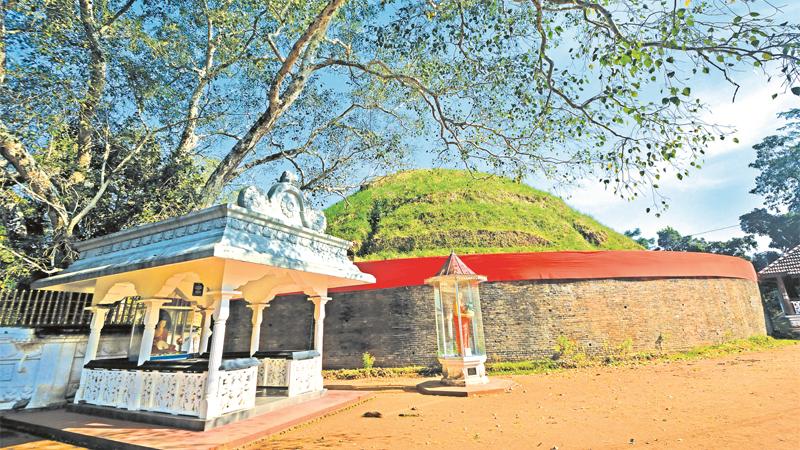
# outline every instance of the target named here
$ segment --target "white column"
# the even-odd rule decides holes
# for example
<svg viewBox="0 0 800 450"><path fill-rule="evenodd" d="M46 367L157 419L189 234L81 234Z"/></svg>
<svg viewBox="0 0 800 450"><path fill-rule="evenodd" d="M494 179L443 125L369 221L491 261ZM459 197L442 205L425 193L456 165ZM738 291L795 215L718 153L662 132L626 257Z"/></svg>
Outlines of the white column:
<svg viewBox="0 0 800 450"><path fill-rule="evenodd" d="M155 329L158 323L160 309L163 304L169 302L169 299L158 298L140 299L140 303L145 304L144 327L137 365L141 365L149 359L151 355L151 351L154 339Z"/></svg>
<svg viewBox="0 0 800 450"><path fill-rule="evenodd" d="M791 301L782 276L776 277L779 293L779 302L784 315L790 315L799 313L798 311L794 311Z"/></svg>
<svg viewBox="0 0 800 450"><path fill-rule="evenodd" d="M266 307L270 307L268 303L248 303L246 306L252 310L252 316L251 325L252 323L250 346L250 354L251 356L258 351L259 347L262 320L263 316L263 311Z"/></svg>
<svg viewBox="0 0 800 450"><path fill-rule="evenodd" d="M95 305L84 309L92 313L90 325L90 332L85 350L84 361L84 365L95 359L98 348L101 333L109 307L105 306Z"/></svg>
<svg viewBox="0 0 800 450"><path fill-rule="evenodd" d="M325 304L332 298L323 296L309 296L308 300L314 304L314 318L315 322L314 335L314 349L318 351L322 356L324 330L325 308Z"/></svg>
<svg viewBox="0 0 800 450"><path fill-rule="evenodd" d="M211 316L213 312L213 308L204 308L200 310L203 315L199 347L198 352L200 354L205 354L208 350L208 345L209 339L211 335Z"/></svg>
<svg viewBox="0 0 800 450"><path fill-rule="evenodd" d="M222 362L223 351L226 323L230 310L230 302L231 298L241 295L241 292L233 291L223 291L215 294L220 298L214 302L214 325L209 354L209 358L208 373L206 383L205 395L203 406L202 417L207 419L216 417L220 415L221 409L219 390L220 367Z"/></svg>

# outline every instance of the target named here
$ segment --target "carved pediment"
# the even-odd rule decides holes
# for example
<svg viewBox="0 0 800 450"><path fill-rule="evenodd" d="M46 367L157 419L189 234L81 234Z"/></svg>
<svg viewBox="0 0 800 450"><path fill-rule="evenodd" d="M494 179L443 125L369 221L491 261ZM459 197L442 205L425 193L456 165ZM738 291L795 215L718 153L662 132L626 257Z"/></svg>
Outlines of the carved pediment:
<svg viewBox="0 0 800 450"><path fill-rule="evenodd" d="M254 186L245 187L239 192L237 205L282 221L290 225L305 227L324 234L327 224L326 219L323 213L312 208L296 185L294 175L289 172L284 172L278 181L270 187L266 194Z"/></svg>

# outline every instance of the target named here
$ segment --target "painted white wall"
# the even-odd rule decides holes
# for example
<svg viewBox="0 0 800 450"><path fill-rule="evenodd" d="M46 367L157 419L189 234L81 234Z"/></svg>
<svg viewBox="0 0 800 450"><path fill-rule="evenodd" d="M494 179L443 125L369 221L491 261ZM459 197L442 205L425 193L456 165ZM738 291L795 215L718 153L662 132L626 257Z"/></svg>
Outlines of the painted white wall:
<svg viewBox="0 0 800 450"><path fill-rule="evenodd" d="M85 334L59 334L36 336L35 330L31 328L0 327L0 410L9 409L26 404L25 408L38 408L66 403L66 397L74 395L78 387L85 349L89 337ZM106 332L101 338L97 354L98 359L126 356L130 337L128 333L114 334Z"/></svg>

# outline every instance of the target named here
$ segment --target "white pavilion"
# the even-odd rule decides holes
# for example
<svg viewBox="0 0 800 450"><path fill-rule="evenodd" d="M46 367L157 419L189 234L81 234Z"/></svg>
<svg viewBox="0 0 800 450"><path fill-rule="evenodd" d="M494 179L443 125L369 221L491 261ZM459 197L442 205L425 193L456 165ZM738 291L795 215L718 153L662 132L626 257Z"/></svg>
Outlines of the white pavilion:
<svg viewBox="0 0 800 450"><path fill-rule="evenodd" d="M374 277L363 273L346 257L350 242L325 234L326 223L324 215L310 207L289 173L285 173L265 194L251 186L240 191L236 204L223 204L157 223L148 224L79 243L80 258L68 268L51 277L37 281L33 287L39 289L93 293L92 318L80 384L73 406L90 412L204 430L245 417L257 406L257 392L261 401L291 398L295 402L321 395L323 391L322 376L323 326L328 289L375 282ZM303 292L314 305L314 349L259 352L260 326L264 310L277 295ZM109 307L123 298L137 297L138 318L132 329L128 359L95 360L100 336ZM249 354L223 354L223 345L231 301L244 301L252 311L252 333Z"/></svg>

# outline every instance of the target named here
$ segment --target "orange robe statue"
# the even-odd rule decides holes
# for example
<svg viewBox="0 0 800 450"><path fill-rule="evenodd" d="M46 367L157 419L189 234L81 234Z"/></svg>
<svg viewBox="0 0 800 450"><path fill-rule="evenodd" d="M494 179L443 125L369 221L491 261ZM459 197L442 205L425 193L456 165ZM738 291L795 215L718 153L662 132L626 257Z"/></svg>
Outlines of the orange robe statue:
<svg viewBox="0 0 800 450"><path fill-rule="evenodd" d="M466 305L462 305L460 317L458 314L453 314L453 324L456 331L456 335L455 337L458 354L462 356L469 356L464 353L464 348L471 348L471 342L470 338L471 328L471 324L474 314L466 308Z"/></svg>

